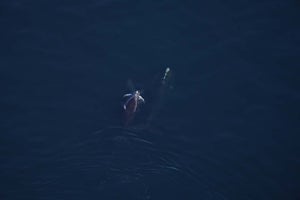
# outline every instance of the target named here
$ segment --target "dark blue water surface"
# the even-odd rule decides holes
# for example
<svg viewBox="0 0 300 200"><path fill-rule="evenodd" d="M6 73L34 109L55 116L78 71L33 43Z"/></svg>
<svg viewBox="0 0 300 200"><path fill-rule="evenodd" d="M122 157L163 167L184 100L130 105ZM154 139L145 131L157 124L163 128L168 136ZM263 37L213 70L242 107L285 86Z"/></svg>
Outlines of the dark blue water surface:
<svg viewBox="0 0 300 200"><path fill-rule="evenodd" d="M300 52L300 3L293 0L186 1L172 0L157 1L81 0L70 1L64 0L39 1L27 0L2 0L0 4L0 82L1 86L0 173L1 186L0 199L53 200L98 199L142 199L195 199L216 200L300 199L300 150L299 146L300 92L299 82ZM130 126L121 127L122 97L128 91L127 82L129 78L137 87L142 89L146 104L141 106ZM166 85L162 85L161 78L166 67L171 67L171 74Z"/></svg>

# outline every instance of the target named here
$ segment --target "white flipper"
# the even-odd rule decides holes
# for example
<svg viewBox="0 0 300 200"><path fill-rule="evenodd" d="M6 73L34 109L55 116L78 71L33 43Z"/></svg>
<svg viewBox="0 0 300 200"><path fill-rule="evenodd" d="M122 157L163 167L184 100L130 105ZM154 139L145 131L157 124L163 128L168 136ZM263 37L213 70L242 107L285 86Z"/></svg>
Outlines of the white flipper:
<svg viewBox="0 0 300 200"><path fill-rule="evenodd" d="M122 97L127 97L133 95L129 93L127 94L126 94Z"/></svg>
<svg viewBox="0 0 300 200"><path fill-rule="evenodd" d="M125 111L126 109L126 107L129 102L133 97L134 99L134 95L130 94L132 96L129 98L128 99L124 104L123 107Z"/></svg>
<svg viewBox="0 0 300 200"><path fill-rule="evenodd" d="M141 96L139 96L138 99L140 101L144 103L145 103L145 101L143 97Z"/></svg>

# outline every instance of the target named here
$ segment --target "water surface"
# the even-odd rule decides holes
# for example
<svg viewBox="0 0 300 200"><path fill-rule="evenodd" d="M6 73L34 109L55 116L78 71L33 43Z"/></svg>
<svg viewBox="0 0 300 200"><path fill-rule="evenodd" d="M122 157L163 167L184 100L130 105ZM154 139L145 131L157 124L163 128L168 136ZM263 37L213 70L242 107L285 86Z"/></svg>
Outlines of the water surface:
<svg viewBox="0 0 300 200"><path fill-rule="evenodd" d="M300 44L299 5L296 1L211 1L207 2L185 1L52 1L11 1L5 0L0 3L1 43L0 75L1 87L1 164L1 199L204 199L299 199L299 105L300 97L298 75ZM143 89L146 103L140 110L132 124L125 129L120 127L122 95L128 92L127 79L132 79L136 86ZM161 100L157 101L160 79L168 65L172 70L172 84Z"/></svg>

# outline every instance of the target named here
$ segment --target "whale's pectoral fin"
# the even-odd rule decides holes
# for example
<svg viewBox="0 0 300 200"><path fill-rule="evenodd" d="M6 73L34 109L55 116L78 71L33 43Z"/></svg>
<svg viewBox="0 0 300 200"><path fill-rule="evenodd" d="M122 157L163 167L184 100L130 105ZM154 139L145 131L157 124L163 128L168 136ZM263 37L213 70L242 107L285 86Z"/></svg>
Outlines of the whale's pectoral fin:
<svg viewBox="0 0 300 200"><path fill-rule="evenodd" d="M134 97L132 94L131 97L126 100L128 101L125 102L123 106L124 110L128 109L127 108L127 105Z"/></svg>
<svg viewBox="0 0 300 200"><path fill-rule="evenodd" d="M123 97L128 97L132 95L133 94L127 93L129 94L126 94L122 97L125 98Z"/></svg>
<svg viewBox="0 0 300 200"><path fill-rule="evenodd" d="M143 97L141 96L139 96L138 100L143 103L145 103L145 101Z"/></svg>

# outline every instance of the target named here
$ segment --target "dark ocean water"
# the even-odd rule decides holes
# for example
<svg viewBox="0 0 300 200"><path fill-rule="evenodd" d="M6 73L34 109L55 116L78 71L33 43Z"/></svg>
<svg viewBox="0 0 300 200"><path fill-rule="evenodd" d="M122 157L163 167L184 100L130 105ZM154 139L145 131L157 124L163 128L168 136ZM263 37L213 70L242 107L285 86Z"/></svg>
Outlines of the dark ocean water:
<svg viewBox="0 0 300 200"><path fill-rule="evenodd" d="M220 200L245 199L249 200L268 199L300 199L300 166L299 127L300 111L299 107L300 93L299 81L300 47L300 5L298 1L261 0L217 1L117 1L79 1L53 0L49 1L17 0L2 0L0 4L0 79L1 87L0 106L1 110L0 141L0 178L1 182L0 199L59 200L92 199L154 199L191 199ZM127 82L129 78L142 91L147 104L141 106L130 126L125 128L121 126L122 96L128 91ZM166 67L171 67L171 79L162 93L160 80Z"/></svg>

